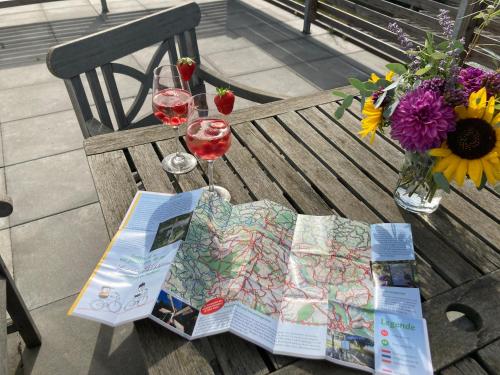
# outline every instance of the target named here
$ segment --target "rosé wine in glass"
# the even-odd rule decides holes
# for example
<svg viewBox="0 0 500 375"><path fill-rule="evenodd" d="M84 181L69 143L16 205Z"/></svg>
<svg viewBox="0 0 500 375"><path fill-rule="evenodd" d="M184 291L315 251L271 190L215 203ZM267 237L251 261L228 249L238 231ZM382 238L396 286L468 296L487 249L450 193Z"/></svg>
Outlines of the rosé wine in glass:
<svg viewBox="0 0 500 375"><path fill-rule="evenodd" d="M200 118L190 124L187 131L187 144L190 151L201 159L213 161L226 153L231 144L231 133L230 128L226 121L222 119Z"/></svg>
<svg viewBox="0 0 500 375"><path fill-rule="evenodd" d="M188 103L192 95L186 90L174 88L168 88L157 92L153 97L153 112L156 118L166 125L177 127L181 125L187 121L188 111Z"/></svg>

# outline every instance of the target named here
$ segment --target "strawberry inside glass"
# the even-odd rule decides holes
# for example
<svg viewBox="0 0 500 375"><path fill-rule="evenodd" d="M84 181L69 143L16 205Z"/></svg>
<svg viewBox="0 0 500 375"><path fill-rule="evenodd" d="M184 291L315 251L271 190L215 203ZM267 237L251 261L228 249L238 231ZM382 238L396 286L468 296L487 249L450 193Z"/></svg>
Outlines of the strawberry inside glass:
<svg viewBox="0 0 500 375"><path fill-rule="evenodd" d="M153 96L153 112L156 118L158 118L164 124L175 127L179 126L187 121L188 111L188 102L191 97L190 93L186 90L174 88L170 88L159 91Z"/></svg>
<svg viewBox="0 0 500 375"><path fill-rule="evenodd" d="M231 145L231 133L230 128L226 121L219 119L201 118L203 119L198 119L191 123L187 131L187 144L190 151L203 160L214 160L225 154Z"/></svg>

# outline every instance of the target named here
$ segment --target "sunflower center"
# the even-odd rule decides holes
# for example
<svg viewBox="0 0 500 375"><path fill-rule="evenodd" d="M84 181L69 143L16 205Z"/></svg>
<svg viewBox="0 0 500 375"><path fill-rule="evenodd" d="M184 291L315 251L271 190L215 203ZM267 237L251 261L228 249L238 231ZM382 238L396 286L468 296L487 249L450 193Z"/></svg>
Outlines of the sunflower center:
<svg viewBox="0 0 500 375"><path fill-rule="evenodd" d="M471 160L480 158L486 155L495 147L496 141L496 135L492 126L487 122L481 119L471 119L473 118L459 120L456 125L456 130L448 134L447 140L449 148L453 153L462 158Z"/></svg>

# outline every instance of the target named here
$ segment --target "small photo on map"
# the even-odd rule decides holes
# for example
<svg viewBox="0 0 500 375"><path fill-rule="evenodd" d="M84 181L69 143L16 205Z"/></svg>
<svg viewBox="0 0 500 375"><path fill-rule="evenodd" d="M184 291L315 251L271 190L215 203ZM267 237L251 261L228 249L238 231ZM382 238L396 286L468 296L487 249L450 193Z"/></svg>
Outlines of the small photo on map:
<svg viewBox="0 0 500 375"><path fill-rule="evenodd" d="M159 295L153 310L152 315L167 324L173 327L183 333L191 336L193 332L199 312L198 310L192 307L162 290Z"/></svg>
<svg viewBox="0 0 500 375"><path fill-rule="evenodd" d="M329 330L328 334L326 354L330 358L354 364L371 368L374 369L374 342L372 339L360 336L337 332L333 332Z"/></svg>
<svg viewBox="0 0 500 375"><path fill-rule="evenodd" d="M186 236L189 226L191 219L192 213L188 213L170 219L166 221L159 224L155 238L150 251L151 252L180 240L184 240Z"/></svg>
<svg viewBox="0 0 500 375"><path fill-rule="evenodd" d="M398 261L376 262L372 262L372 271L375 285L380 286L409 287L418 287L416 276L416 263L413 259L409 261Z"/></svg>

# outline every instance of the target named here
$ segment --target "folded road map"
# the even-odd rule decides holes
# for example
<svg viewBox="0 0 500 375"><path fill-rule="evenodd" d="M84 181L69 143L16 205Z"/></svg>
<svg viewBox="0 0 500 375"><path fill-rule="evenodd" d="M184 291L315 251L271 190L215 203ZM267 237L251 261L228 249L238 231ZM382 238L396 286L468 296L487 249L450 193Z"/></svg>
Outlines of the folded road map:
<svg viewBox="0 0 500 375"><path fill-rule="evenodd" d="M267 200L238 205L234 205L203 189L175 195L145 192L137 193L118 231L68 313L113 326L147 317L190 340L224 332L231 332L276 354L326 360L371 372L396 375L433 374L425 320L422 315L419 290L417 286L413 242L409 224L382 224L370 225L335 216L318 216L300 215L289 209Z"/></svg>

